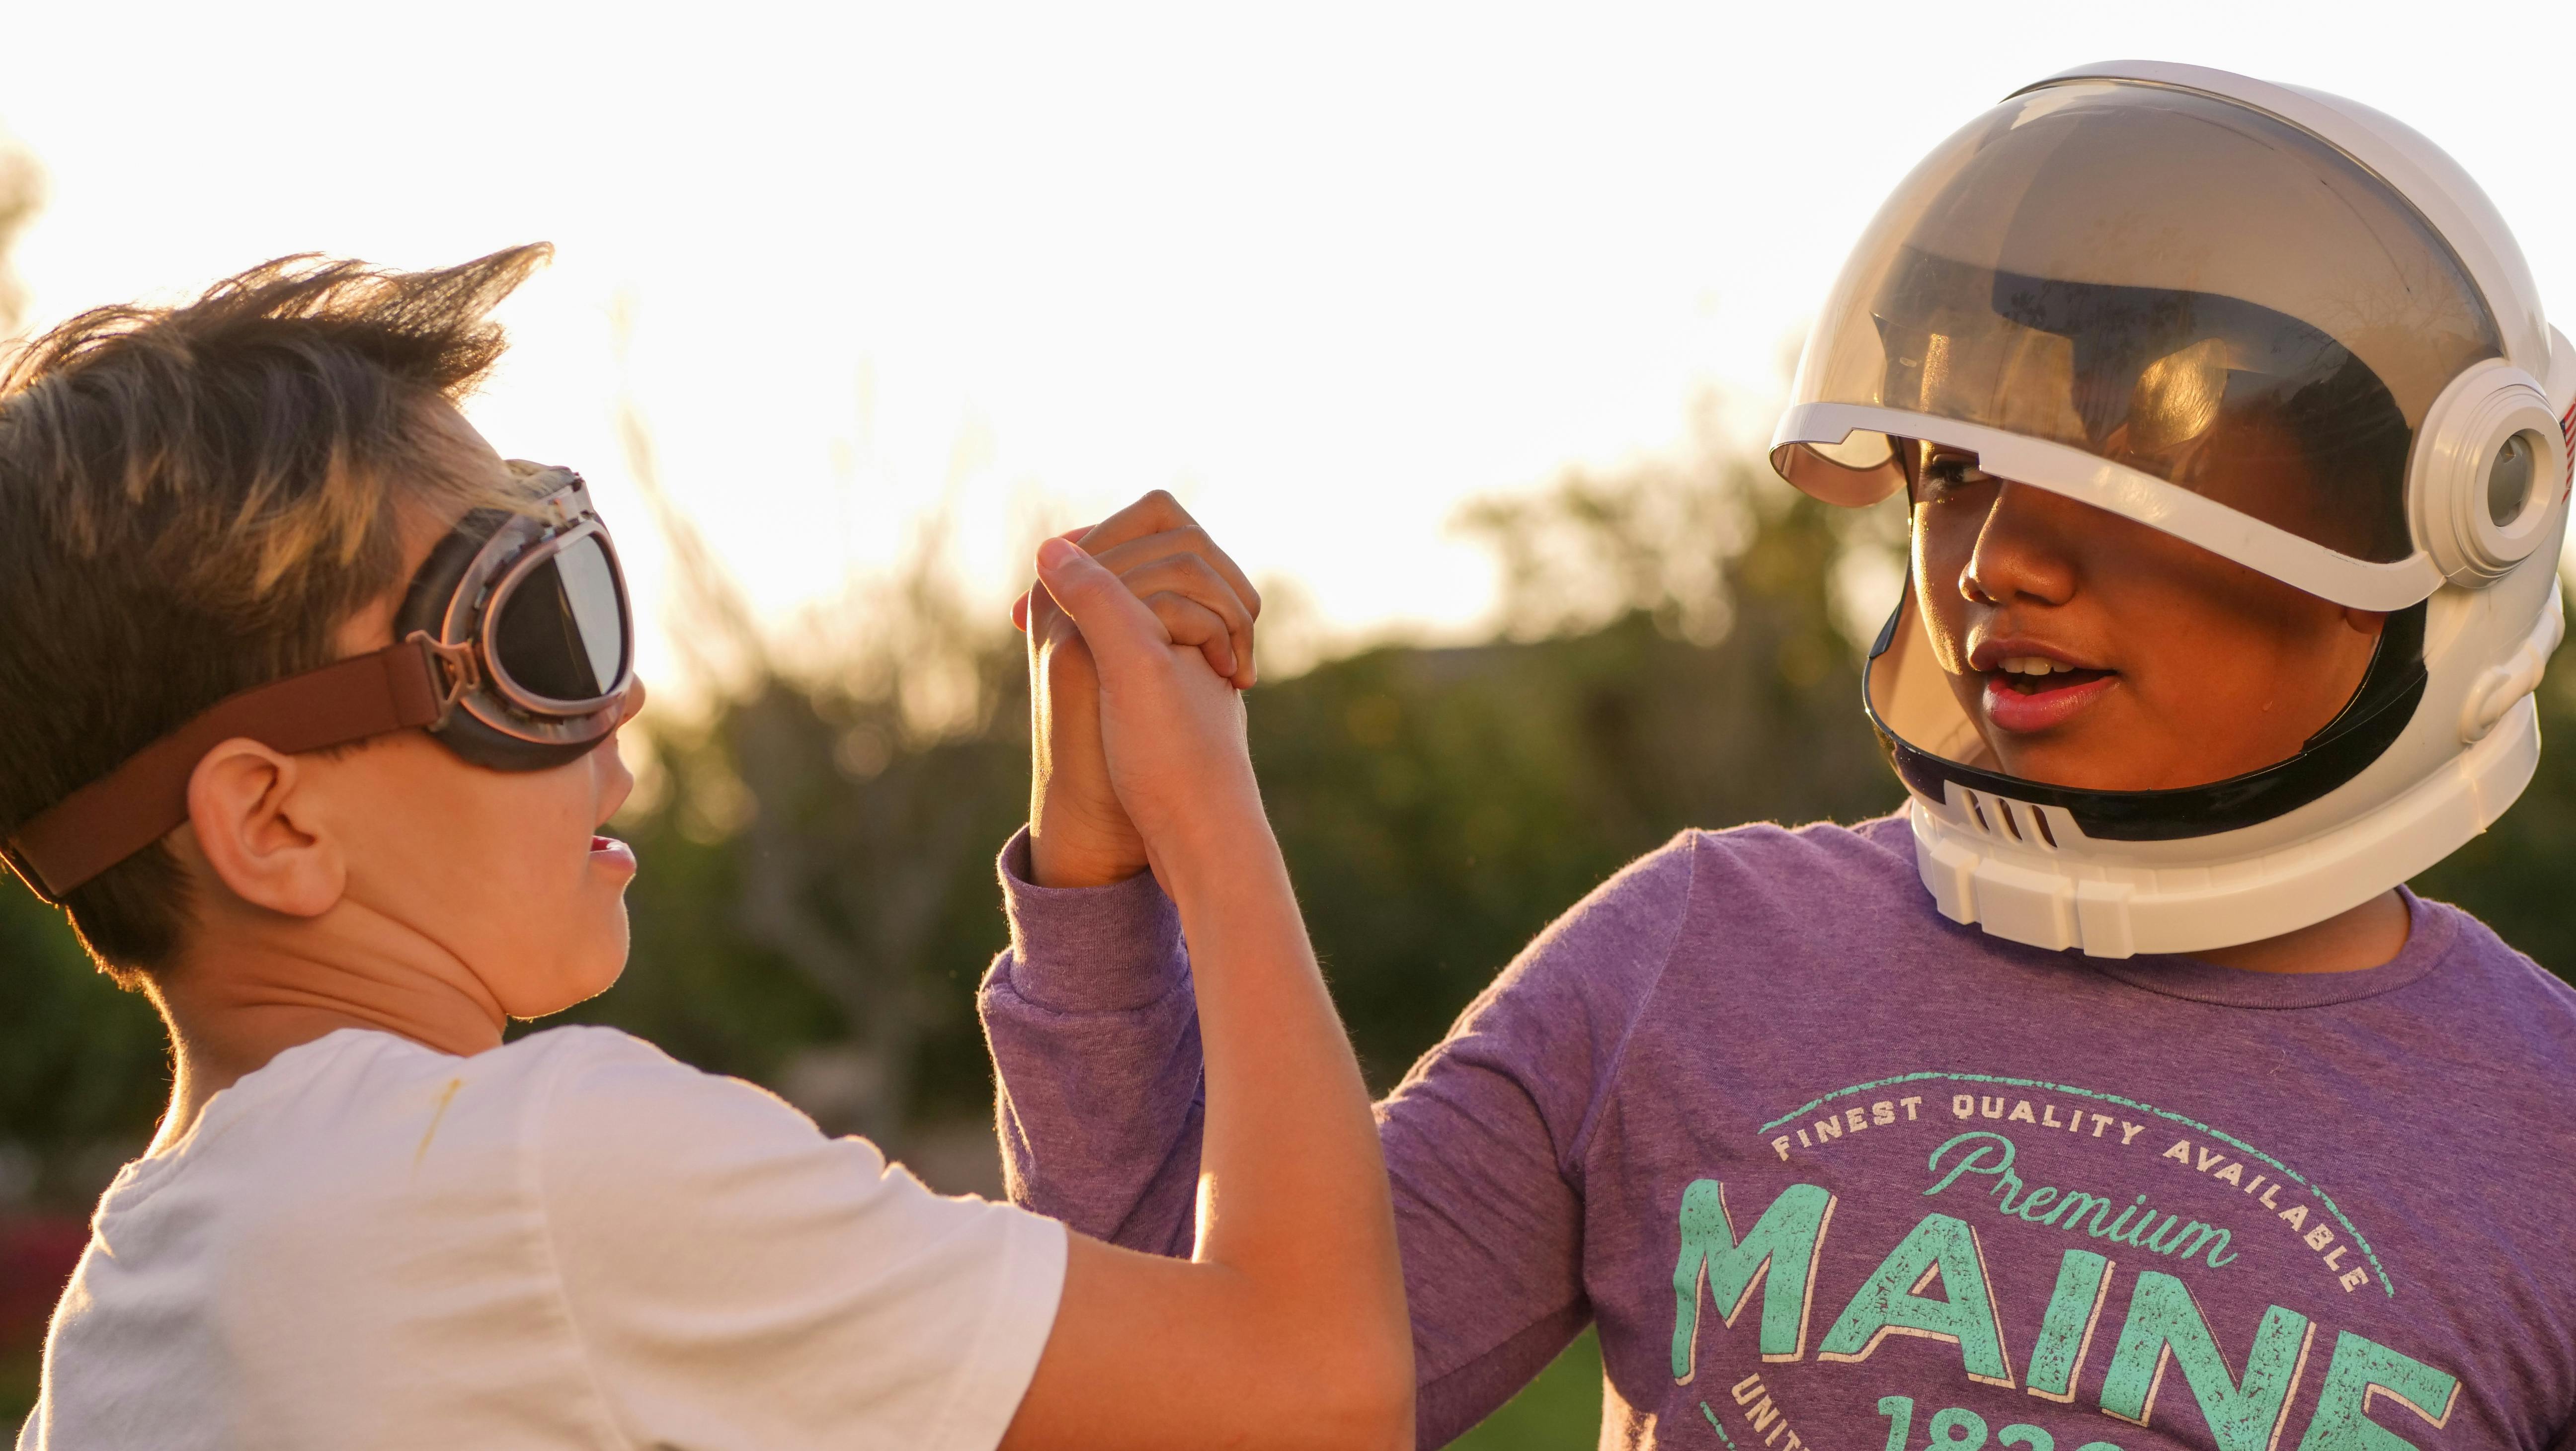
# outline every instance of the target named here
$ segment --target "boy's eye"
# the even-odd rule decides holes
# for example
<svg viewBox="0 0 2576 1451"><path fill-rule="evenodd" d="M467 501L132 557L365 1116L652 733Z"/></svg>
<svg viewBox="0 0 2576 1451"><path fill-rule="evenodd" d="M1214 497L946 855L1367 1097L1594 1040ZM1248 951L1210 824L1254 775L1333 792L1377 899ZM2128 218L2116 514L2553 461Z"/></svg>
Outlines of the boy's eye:
<svg viewBox="0 0 2576 1451"><path fill-rule="evenodd" d="M1943 455L1933 457L1926 462L1921 475L1926 496L1936 498L1956 490L1973 487L1990 482L1992 477L1978 468L1972 456Z"/></svg>

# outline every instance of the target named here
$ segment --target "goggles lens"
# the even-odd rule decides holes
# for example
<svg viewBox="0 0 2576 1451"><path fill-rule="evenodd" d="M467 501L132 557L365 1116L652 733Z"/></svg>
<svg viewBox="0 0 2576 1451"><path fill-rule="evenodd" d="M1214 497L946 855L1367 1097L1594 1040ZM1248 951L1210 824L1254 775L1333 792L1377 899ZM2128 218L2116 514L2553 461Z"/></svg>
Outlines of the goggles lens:
<svg viewBox="0 0 2576 1451"><path fill-rule="evenodd" d="M617 568L597 536L583 536L540 562L519 580L500 603L491 631L491 665L517 690L540 701L585 707L615 692L628 662L627 606Z"/></svg>

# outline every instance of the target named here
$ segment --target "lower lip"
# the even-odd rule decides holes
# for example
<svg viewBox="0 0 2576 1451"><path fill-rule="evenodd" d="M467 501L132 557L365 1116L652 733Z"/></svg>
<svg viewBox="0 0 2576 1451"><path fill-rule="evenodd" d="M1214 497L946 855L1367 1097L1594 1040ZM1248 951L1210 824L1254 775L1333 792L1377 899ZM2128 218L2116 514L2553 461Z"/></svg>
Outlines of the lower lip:
<svg viewBox="0 0 2576 1451"><path fill-rule="evenodd" d="M594 862L631 874L638 869L637 859L631 847L622 841L602 836L594 836L591 842L590 859Z"/></svg>
<svg viewBox="0 0 2576 1451"><path fill-rule="evenodd" d="M1986 716L1996 727L2012 733L2038 732L2061 725L2096 702L2119 678L2113 674L2107 674L2085 683L2025 695L2011 688L2001 677L1989 676L1983 698Z"/></svg>

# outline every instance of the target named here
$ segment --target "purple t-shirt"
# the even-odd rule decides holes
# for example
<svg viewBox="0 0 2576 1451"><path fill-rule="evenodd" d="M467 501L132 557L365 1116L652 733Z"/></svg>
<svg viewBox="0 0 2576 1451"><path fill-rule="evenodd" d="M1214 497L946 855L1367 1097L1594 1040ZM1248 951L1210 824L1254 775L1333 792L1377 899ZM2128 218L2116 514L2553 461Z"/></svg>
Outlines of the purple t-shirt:
<svg viewBox="0 0 2576 1451"><path fill-rule="evenodd" d="M1604 1445L1759 1451L2139 1451L2150 1446L2315 1451L2576 1447L2576 996L2460 910L2407 895L2412 935L2396 960L2365 972L2261 975L2176 957L2108 961L2023 947L1941 919L1919 882L1902 817L1860 826L1689 832L1625 870L1541 933L1379 1108L1415 1328L1422 1446L1441 1446L1491 1411L1595 1320L1606 1366ZM1094 1235L1155 1252L1188 1252L1200 1125L1200 1048L1178 919L1150 877L1087 892L1028 886L1017 842L1003 857L1013 939L983 988L1013 1197Z"/></svg>

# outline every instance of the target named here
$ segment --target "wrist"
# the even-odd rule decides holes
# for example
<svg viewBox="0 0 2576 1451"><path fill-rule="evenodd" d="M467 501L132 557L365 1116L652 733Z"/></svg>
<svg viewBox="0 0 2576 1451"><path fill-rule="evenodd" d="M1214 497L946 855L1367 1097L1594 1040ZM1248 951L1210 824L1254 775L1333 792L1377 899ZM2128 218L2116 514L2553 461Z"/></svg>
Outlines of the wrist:
<svg viewBox="0 0 2576 1451"><path fill-rule="evenodd" d="M1027 832L1029 881L1045 888L1078 889L1110 886L1130 879L1146 870L1149 862L1142 841L1122 817L1117 831L1051 796L1033 808Z"/></svg>
<svg viewBox="0 0 2576 1451"><path fill-rule="evenodd" d="M1176 989L1186 991L1187 974L1177 911L1154 877L1138 875L1102 888L1046 888L1033 881L1027 833L1021 832L1003 848L998 866L1011 941L1009 951L996 964L994 981L1030 1004L1062 1013L1125 1012L1156 1003Z"/></svg>
<svg viewBox="0 0 2576 1451"><path fill-rule="evenodd" d="M1145 861L1049 846L1045 837L1033 824L1030 837L1029 858L1030 881L1034 885L1051 889L1085 889L1111 886L1131 879L1147 868Z"/></svg>
<svg viewBox="0 0 2576 1451"><path fill-rule="evenodd" d="M1256 791L1247 790L1203 803L1148 837L1152 868L1167 894L1186 910L1212 893L1231 891L1251 879L1285 872L1280 849Z"/></svg>

